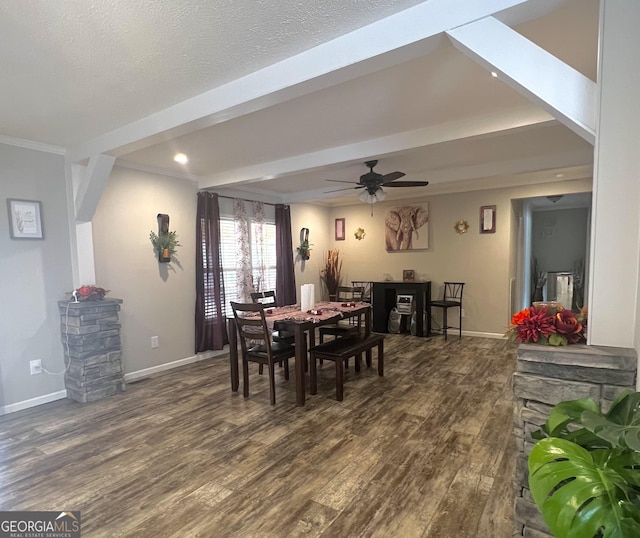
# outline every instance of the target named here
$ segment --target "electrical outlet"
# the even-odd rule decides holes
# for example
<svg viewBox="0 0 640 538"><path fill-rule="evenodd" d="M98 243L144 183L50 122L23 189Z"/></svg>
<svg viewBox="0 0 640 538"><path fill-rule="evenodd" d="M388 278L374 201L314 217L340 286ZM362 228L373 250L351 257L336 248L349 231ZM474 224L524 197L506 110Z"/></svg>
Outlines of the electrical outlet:
<svg viewBox="0 0 640 538"><path fill-rule="evenodd" d="M159 347L159 337L157 336L152 336L151 339L151 348L153 348L154 349Z"/></svg>
<svg viewBox="0 0 640 538"><path fill-rule="evenodd" d="M37 359L39 360L31 360L30 363L30 374L33 375L42 374L42 367L41 360Z"/></svg>

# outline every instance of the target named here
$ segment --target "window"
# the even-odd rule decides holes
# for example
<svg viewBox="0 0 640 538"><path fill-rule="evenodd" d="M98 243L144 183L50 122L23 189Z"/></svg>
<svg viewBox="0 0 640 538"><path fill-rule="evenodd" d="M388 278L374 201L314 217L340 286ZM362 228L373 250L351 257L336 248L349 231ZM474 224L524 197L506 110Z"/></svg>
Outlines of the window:
<svg viewBox="0 0 640 538"><path fill-rule="evenodd" d="M263 231L262 246L257 236L257 225L252 223L249 230L251 249L253 285L256 291L275 290L276 282L276 235L275 222L269 222L265 221L262 227ZM220 223L221 251L221 259L225 292L226 304L223 309L226 313L230 301L243 300L237 297L236 275L237 271L237 244L233 218L221 216ZM265 269L261 271L261 259Z"/></svg>

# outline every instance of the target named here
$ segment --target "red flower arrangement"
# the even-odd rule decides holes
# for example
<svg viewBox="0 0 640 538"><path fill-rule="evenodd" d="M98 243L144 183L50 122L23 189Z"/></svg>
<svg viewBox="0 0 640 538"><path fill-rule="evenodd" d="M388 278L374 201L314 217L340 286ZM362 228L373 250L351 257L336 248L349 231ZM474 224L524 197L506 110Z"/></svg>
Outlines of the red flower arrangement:
<svg viewBox="0 0 640 538"><path fill-rule="evenodd" d="M111 290L105 290L104 288L93 285L83 285L75 290L71 294L79 301L96 301L104 299L105 295Z"/></svg>
<svg viewBox="0 0 640 538"><path fill-rule="evenodd" d="M587 316L585 308L578 314L566 309L560 305L556 306L544 305L546 306L532 306L513 315L510 327L505 335L513 341L527 343L539 343L547 345L559 346L579 343L585 341L585 333Z"/></svg>

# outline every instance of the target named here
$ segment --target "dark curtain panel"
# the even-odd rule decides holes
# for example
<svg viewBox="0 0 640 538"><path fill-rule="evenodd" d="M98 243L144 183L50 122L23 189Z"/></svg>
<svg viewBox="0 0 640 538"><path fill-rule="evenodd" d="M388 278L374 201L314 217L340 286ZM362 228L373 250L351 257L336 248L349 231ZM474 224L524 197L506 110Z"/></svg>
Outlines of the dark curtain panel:
<svg viewBox="0 0 640 538"><path fill-rule="evenodd" d="M202 192L197 194L196 251L196 297L195 320L195 351L200 352L208 350L220 350L228 341L226 327L226 319L224 313L225 296L220 253L220 236L218 195L214 193Z"/></svg>
<svg viewBox="0 0 640 538"><path fill-rule="evenodd" d="M291 228L290 205L276 204L275 209L276 239L276 295L280 305L296 304L296 289Z"/></svg>

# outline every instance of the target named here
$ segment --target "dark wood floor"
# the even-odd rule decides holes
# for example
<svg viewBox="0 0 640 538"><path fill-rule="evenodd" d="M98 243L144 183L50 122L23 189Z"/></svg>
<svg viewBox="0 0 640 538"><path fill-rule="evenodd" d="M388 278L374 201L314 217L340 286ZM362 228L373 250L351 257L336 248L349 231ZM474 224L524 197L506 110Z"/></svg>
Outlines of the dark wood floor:
<svg viewBox="0 0 640 538"><path fill-rule="evenodd" d="M269 406L267 376L258 376L256 364L251 374L251 395L248 400L230 391L227 359L221 358L200 362L129 385L126 393L87 406L65 400L0 417L0 510L81 510L83 536L180 537L282 537L301 536L350 537L354 536L459 538L466 537L506 538L513 535L512 511L514 454L510 379L515 365L514 349L506 341L480 338L423 339L406 335L390 335L386 341L385 378L378 378L375 366L354 375L353 365L346 377L344 402L334 401L333 364L325 364L319 374L319 395L309 397L305 408L296 408L294 383L277 374L277 406Z"/></svg>

